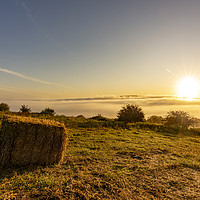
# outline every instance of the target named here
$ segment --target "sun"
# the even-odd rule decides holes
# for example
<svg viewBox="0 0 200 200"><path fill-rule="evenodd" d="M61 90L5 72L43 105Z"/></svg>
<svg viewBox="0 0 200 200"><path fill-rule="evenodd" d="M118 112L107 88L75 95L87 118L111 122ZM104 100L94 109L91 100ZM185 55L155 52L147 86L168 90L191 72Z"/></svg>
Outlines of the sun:
<svg viewBox="0 0 200 200"><path fill-rule="evenodd" d="M200 86L199 85L199 79L198 81L195 77L187 76L189 77L185 77L180 80L177 85L177 93L178 97L183 98L185 98L187 100L193 100L193 99L198 97L199 93Z"/></svg>

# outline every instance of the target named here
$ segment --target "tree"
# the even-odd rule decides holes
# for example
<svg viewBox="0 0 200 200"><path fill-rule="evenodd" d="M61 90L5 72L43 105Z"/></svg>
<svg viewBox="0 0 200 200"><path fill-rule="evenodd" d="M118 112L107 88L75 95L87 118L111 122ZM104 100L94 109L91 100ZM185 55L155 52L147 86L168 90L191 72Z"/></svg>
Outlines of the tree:
<svg viewBox="0 0 200 200"><path fill-rule="evenodd" d="M10 106L9 108L8 104L4 103L1 103L0 106L0 111L7 112L10 110Z"/></svg>
<svg viewBox="0 0 200 200"><path fill-rule="evenodd" d="M20 110L20 112L26 114L31 113L31 108L28 107L28 105L21 105Z"/></svg>
<svg viewBox="0 0 200 200"><path fill-rule="evenodd" d="M144 114L142 110L143 109L136 105L134 105L128 104L123 107L122 108L117 114L118 120L121 121L125 122L126 123L137 122L141 122L145 120L144 118Z"/></svg>
<svg viewBox="0 0 200 200"><path fill-rule="evenodd" d="M181 111L171 111L169 112L168 113L168 114L166 118L166 125L175 126L181 128L188 129L189 126L195 123L194 118L190 117L190 116L187 112Z"/></svg>
<svg viewBox="0 0 200 200"><path fill-rule="evenodd" d="M44 109L41 111L41 114L54 116L56 112L55 113L54 109L48 108L48 107Z"/></svg>

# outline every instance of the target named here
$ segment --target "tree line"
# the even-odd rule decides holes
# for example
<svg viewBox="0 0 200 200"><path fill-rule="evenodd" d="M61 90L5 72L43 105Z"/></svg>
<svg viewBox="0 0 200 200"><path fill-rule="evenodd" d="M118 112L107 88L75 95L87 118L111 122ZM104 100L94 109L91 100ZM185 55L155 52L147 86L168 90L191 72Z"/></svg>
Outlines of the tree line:
<svg viewBox="0 0 200 200"><path fill-rule="evenodd" d="M193 126L200 120L198 119L190 116L187 112L178 110L179 111L172 111L168 112L166 117L165 118L161 116L154 115L150 116L147 120L145 119L145 115L141 107L137 105L131 104L127 104L124 106L118 111L116 120L119 121L126 123L124 124L131 123L140 122L144 122L146 121L152 123L163 124L170 126L175 126L181 128L188 129L190 125L191 126ZM39 113L38 114L54 116L56 114L55 110L48 107L44 109ZM23 114L30 114L31 112L31 108L26 105L21 105L20 109L19 107L19 112ZM1 103L0 106L0 111L5 112L9 112L10 108L8 104L6 103ZM99 115L89 118L100 121L105 121L109 120L108 118L104 117L100 114Z"/></svg>
<svg viewBox="0 0 200 200"><path fill-rule="evenodd" d="M23 114L30 114L31 112L31 108L27 105L21 105L20 109L19 107L19 112ZM56 112L54 111L56 110L46 107L48 108L43 109L39 114L48 115L54 116ZM10 110L10 108L8 104L6 103L1 103L0 106L0 112L9 112Z"/></svg>
<svg viewBox="0 0 200 200"><path fill-rule="evenodd" d="M164 124L170 126L175 126L180 128L187 129L190 127L188 126L194 126L199 120L196 118L190 116L187 112L178 110L179 111L171 111L167 113L167 117L166 118L159 116L154 115L148 118L147 121L153 123ZM142 122L146 121L145 119L145 115L141 107L140 107L136 105L126 104L117 114L117 116L119 121L123 121L126 123Z"/></svg>

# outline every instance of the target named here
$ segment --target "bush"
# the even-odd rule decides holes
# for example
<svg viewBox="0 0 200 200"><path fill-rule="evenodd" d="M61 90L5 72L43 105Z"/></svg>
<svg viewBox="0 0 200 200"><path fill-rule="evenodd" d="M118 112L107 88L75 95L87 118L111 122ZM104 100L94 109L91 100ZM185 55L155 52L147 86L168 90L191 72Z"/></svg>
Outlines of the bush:
<svg viewBox="0 0 200 200"><path fill-rule="evenodd" d="M1 103L0 106L0 111L7 112L10 110L10 106L9 108L8 104L4 103Z"/></svg>
<svg viewBox="0 0 200 200"><path fill-rule="evenodd" d="M105 116L104 118L101 114L97 114L99 115L89 118L92 119L100 121L108 121L108 120Z"/></svg>
<svg viewBox="0 0 200 200"><path fill-rule="evenodd" d="M41 111L41 114L54 116L56 112L55 113L54 109L49 108L45 108L45 109Z"/></svg>
<svg viewBox="0 0 200 200"><path fill-rule="evenodd" d="M161 124L158 124L146 122L136 122L138 123L130 124L131 127L142 129L150 130L159 132L166 133L177 134L179 130L177 127L174 127Z"/></svg>
<svg viewBox="0 0 200 200"><path fill-rule="evenodd" d="M135 105L132 105L128 104L123 107L122 108L117 114L118 121L122 121L126 123L138 122L142 122L146 119L144 119L144 114L142 110L139 106Z"/></svg>
<svg viewBox="0 0 200 200"><path fill-rule="evenodd" d="M162 124L164 120L162 116L153 115L151 116L147 119L148 122L153 123Z"/></svg>
<svg viewBox="0 0 200 200"><path fill-rule="evenodd" d="M83 116L85 115L79 115L77 116L76 117L76 118L81 119L87 119Z"/></svg>
<svg viewBox="0 0 200 200"><path fill-rule="evenodd" d="M190 117L190 116L187 112L181 111L172 111L168 112L168 114L166 118L166 125L174 126L177 127L185 129L188 129L189 126L195 123L194 119Z"/></svg>
<svg viewBox="0 0 200 200"><path fill-rule="evenodd" d="M21 105L20 110L20 112L26 114L31 113L31 108L28 107L28 105Z"/></svg>

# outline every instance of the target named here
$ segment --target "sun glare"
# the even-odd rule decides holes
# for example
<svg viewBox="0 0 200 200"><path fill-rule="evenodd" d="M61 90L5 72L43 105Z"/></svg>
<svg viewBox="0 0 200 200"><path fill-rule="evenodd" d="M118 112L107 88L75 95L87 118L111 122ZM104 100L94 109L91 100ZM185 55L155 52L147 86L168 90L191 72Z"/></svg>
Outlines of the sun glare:
<svg viewBox="0 0 200 200"><path fill-rule="evenodd" d="M177 86L177 93L178 97L183 98L185 98L187 100L193 100L193 99L198 97L199 93L199 82L196 78L192 77L184 77L184 78L180 80Z"/></svg>

